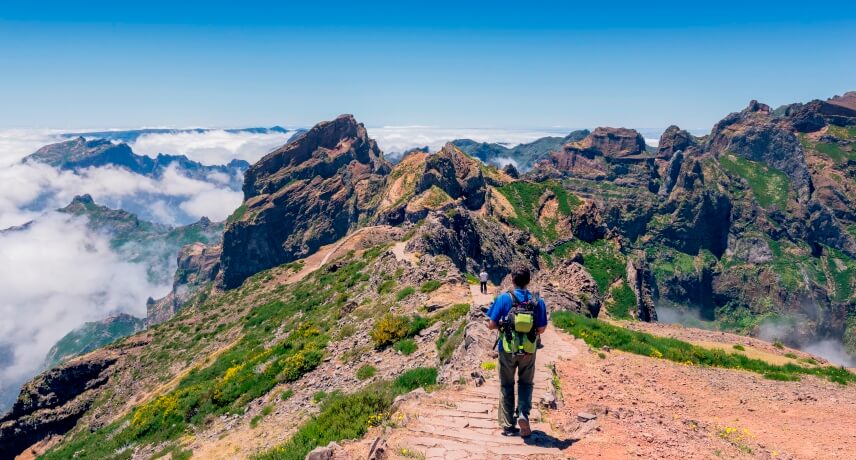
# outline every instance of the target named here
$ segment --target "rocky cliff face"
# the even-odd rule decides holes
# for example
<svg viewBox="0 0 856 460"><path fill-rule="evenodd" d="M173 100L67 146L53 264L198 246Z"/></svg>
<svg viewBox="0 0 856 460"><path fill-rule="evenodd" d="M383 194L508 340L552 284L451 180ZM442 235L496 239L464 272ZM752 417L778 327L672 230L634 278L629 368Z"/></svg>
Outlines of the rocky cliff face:
<svg viewBox="0 0 856 460"><path fill-rule="evenodd" d="M368 138L365 128L348 114L331 121L321 123L279 149L267 155L245 172L244 203L229 220L224 236L222 263L224 288L237 287L243 280L259 271L309 255L323 245L337 240L351 230L361 219L369 217L377 204L375 198L392 166L383 158L375 142Z"/></svg>
<svg viewBox="0 0 856 460"><path fill-rule="evenodd" d="M208 245L200 243L194 243L182 247L177 257L177 267L174 278L172 290L164 297L158 300L150 299L147 305L146 325L150 327L168 320L176 314L192 296L196 294L202 289L209 288L208 283L213 283L220 274L220 261L222 254L222 245Z"/></svg>
<svg viewBox="0 0 856 460"><path fill-rule="evenodd" d="M529 176L538 178L570 176L593 180L609 180L623 185L643 187L649 189L657 185L652 181L657 175L653 156L647 154L644 139L639 133L632 129L599 127L580 141L566 143L561 150L551 153L549 157L537 164Z"/></svg>
<svg viewBox="0 0 856 460"><path fill-rule="evenodd" d="M31 445L53 434L62 434L72 428L89 407L95 396L95 390L106 383L109 378L109 369L117 360L115 353L104 350L84 358L73 361L50 370L39 376L25 385L10 412L0 418L0 459L11 459Z"/></svg>

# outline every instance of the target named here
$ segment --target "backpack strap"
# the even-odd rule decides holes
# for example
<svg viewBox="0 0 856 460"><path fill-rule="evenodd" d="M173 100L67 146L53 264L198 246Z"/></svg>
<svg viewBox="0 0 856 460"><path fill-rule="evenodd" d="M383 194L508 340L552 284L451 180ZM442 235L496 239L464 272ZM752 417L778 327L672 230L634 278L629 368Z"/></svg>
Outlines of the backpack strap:
<svg viewBox="0 0 856 460"><path fill-rule="evenodd" d="M512 307L518 307L521 303L517 297L514 292L514 289L511 289L507 292L510 296L512 303Z"/></svg>

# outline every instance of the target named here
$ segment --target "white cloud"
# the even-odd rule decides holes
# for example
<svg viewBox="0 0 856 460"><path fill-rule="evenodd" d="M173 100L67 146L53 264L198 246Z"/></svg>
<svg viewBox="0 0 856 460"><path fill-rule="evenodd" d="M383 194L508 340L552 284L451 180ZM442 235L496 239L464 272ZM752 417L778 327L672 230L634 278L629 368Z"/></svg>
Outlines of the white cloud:
<svg viewBox="0 0 856 460"><path fill-rule="evenodd" d="M51 213L43 216L26 229L0 234L0 315L0 347L11 351L11 361L0 367L0 391L18 383L38 371L48 350L66 333L86 321L100 320L114 312L124 312L144 317L146 300L149 296L158 297L168 293L169 285L154 285L148 281L145 265L125 262L111 250L107 237L87 232L86 220L56 213Z"/></svg>
<svg viewBox="0 0 856 460"><path fill-rule="evenodd" d="M515 168L519 168L517 161L512 158L508 157L496 157L491 160L491 161L497 163L500 167L504 167L510 164L511 165Z"/></svg>
<svg viewBox="0 0 856 460"><path fill-rule="evenodd" d="M266 154L284 144L293 133L270 133L266 134L242 132L233 133L222 130L212 130L200 133L189 132L170 134L148 134L141 136L129 146L137 153L155 157L158 153L171 154L183 154L193 160L208 164L224 164L233 159L241 159L253 163Z"/></svg>
<svg viewBox="0 0 856 460"><path fill-rule="evenodd" d="M385 127L367 128L369 136L375 139L382 150L387 153L400 153L413 148L428 146L432 152L438 150L447 142L457 139L470 139L480 142L491 142L502 143L509 147L515 146L522 143L528 143L543 137L552 136L565 136L573 130L520 130L468 128L443 128L420 126L383 126Z"/></svg>

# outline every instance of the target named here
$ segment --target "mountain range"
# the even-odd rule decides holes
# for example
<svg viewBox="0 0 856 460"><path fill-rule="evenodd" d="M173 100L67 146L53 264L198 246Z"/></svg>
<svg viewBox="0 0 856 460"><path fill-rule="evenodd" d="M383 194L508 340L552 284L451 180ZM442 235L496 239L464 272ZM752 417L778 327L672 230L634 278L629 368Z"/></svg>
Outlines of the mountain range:
<svg viewBox="0 0 856 460"><path fill-rule="evenodd" d="M433 154L416 149L391 165L364 127L348 114L320 123L254 163L243 173L243 202L225 222L221 238L182 247L170 296L150 303L149 328L54 367L25 384L11 411L0 419L0 459L27 451L48 458L303 458L312 450L325 458L362 458L382 452L423 455L435 449L466 457L466 446L552 458L596 452L615 434L644 458L666 449L706 449L700 455L819 458L781 428L789 423L809 431L818 414L846 413L853 400L854 372L796 349L826 340L856 352L856 92L776 109L755 101L719 121L707 136L697 137L676 126L668 127L653 151L635 129L603 127L512 148L466 141L450 142ZM482 315L491 298L477 293L473 274L486 270L496 294L509 287L510 266L523 264L534 270L534 285L551 310L553 324L544 339L552 368L539 371L539 412L549 419L536 443L507 443L491 432L494 400L478 388L494 389L492 337ZM696 409L736 385L745 389L738 401L724 401L736 415L765 426L753 434L720 424L733 413ZM692 316L689 329L660 327L659 317ZM794 393L803 417L784 414L778 403ZM669 390L647 396L645 388L661 386ZM677 384L657 380L662 374L681 379Z"/></svg>

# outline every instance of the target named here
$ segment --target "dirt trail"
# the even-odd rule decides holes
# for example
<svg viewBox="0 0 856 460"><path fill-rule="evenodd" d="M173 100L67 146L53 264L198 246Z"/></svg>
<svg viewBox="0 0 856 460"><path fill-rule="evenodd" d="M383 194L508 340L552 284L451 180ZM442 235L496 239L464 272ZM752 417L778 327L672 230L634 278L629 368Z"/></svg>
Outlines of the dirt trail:
<svg viewBox="0 0 856 460"><path fill-rule="evenodd" d="M550 365L564 359L571 359L581 353L572 338L549 327L542 337L544 348L538 351L532 414L531 415L533 434L529 439L501 436L498 424L499 380L497 370L484 371L486 381L482 386L455 386L403 403L399 409L405 421L402 427L391 430L387 438L393 457L407 457L403 452L422 452L427 460L440 459L469 459L524 458L535 456L539 458L563 458L565 450L574 442L569 436L554 432L538 407L538 401L544 395L553 392L553 373ZM488 305L493 299L493 293L481 294L478 285L471 285L470 290L474 305Z"/></svg>
<svg viewBox="0 0 856 460"><path fill-rule="evenodd" d="M401 454L402 449L424 453L426 459L461 459L524 458L535 455L560 458L573 441L566 436L553 431L537 407L538 399L552 388L553 373L547 364L563 359L570 359L580 353L570 338L549 327L542 338L545 347L538 352L533 402L535 406L531 415L533 434L529 439L501 436L498 426L498 412L499 381L497 371L486 372L486 383L480 387L470 386L445 389L416 400L406 402L400 408L407 422L403 427L392 431L386 441L395 455Z"/></svg>

